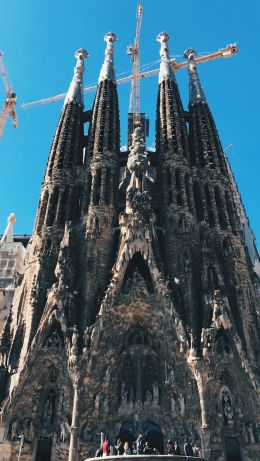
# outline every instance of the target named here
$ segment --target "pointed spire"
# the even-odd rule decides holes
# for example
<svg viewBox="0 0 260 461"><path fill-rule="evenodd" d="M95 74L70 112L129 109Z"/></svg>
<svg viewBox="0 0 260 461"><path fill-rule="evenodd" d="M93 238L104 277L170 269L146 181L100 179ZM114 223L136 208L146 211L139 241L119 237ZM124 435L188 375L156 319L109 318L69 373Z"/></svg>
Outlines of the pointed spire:
<svg viewBox="0 0 260 461"><path fill-rule="evenodd" d="M156 38L157 41L161 43L160 54L161 60L160 65L159 80L159 84L164 80L168 79L170 78L175 80L175 77L174 72L172 68L169 51L168 47L168 43L167 43L170 39L169 35L165 32L161 32Z"/></svg>
<svg viewBox="0 0 260 461"><path fill-rule="evenodd" d="M75 56L77 60L74 70L74 74L68 91L66 97L64 101L64 107L68 102L73 102L78 104L82 106L84 105L83 86L83 74L85 69L84 66L84 60L88 57L88 53L85 49L81 48L75 52Z"/></svg>
<svg viewBox="0 0 260 461"><path fill-rule="evenodd" d="M195 58L197 54L193 49L189 48L184 53L184 57L189 60L188 69L188 70L190 77L190 104L193 104L200 101L202 102L207 103L207 100L204 92L198 75L196 63L194 58Z"/></svg>
<svg viewBox="0 0 260 461"><path fill-rule="evenodd" d="M104 39L107 43L104 62L101 69L99 78L98 83L99 83L104 80L110 80L115 81L115 73L113 57L114 53L114 43L117 39L117 37L114 33L110 32L105 35Z"/></svg>
<svg viewBox="0 0 260 461"><path fill-rule="evenodd" d="M8 216L7 226L5 231L1 239L0 243L12 243L13 241L13 226L16 220L16 217L14 213L11 213L9 217Z"/></svg>

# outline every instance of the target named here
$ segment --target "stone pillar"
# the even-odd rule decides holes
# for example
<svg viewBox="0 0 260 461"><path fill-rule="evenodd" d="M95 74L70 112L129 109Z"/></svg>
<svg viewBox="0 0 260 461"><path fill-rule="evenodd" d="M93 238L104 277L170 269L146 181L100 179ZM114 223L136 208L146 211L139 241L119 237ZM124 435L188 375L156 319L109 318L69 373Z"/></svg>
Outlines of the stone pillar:
<svg viewBox="0 0 260 461"><path fill-rule="evenodd" d="M193 362L196 380L199 394L201 411L201 422L202 444L202 456L209 460L211 451L210 444L210 437L211 435L208 422L208 416L206 407L205 396L205 388L206 384L203 378L203 373L204 375L208 372L205 361L197 358L194 358Z"/></svg>
<svg viewBox="0 0 260 461"><path fill-rule="evenodd" d="M80 413L79 409L80 401L79 376L79 373L76 373L73 379L73 387L74 391L72 416L71 431L69 451L68 461L77 461L78 459L78 450L79 428L79 419Z"/></svg>

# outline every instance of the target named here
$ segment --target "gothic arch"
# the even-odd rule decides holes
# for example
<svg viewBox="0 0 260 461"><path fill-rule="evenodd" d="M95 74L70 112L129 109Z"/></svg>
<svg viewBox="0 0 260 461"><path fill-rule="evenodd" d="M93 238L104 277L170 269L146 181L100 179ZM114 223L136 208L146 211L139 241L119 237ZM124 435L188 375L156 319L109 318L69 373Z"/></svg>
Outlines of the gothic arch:
<svg viewBox="0 0 260 461"><path fill-rule="evenodd" d="M146 288L149 293L153 293L154 289L154 285L153 283L151 274L147 264L140 252L136 252L131 259L126 268L123 280L122 289L122 293L130 293L131 289L135 284L133 283L135 278L140 279L136 281L141 282L140 277L142 278L145 284Z"/></svg>

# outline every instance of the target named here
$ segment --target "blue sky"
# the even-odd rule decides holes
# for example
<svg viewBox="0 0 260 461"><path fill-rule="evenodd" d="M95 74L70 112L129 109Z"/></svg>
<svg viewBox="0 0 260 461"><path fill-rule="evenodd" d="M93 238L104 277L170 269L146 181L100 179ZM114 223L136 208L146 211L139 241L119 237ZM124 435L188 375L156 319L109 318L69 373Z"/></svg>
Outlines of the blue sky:
<svg viewBox="0 0 260 461"><path fill-rule="evenodd" d="M0 189L0 233L4 230L7 217L11 211L17 214L15 233L31 233L35 216L41 184L52 139L62 106L62 102L45 105L22 111L19 106L24 102L29 102L66 91L72 76L75 61L73 52L80 47L86 48L91 55L86 63L85 85L96 82L103 59L105 44L102 37L110 30L116 33L119 39L116 44L115 59L117 75L130 69L131 65L125 49L134 39L137 1L133 0L75 0L0 0L0 48L3 52L8 73L18 97L17 106L19 127L15 132L9 119L0 147L1 172ZM217 50L232 42L238 42L239 55L227 60L218 60L201 65L199 69L201 80L216 122L224 148L232 142L234 146L227 152L252 226L259 243L260 238L259 187L259 110L260 104L259 81L259 39L260 5L258 0L228 2L224 0L209 1L205 0L143 0L144 9L141 36L141 65L158 60L159 46L154 37L164 29L171 37L170 50L172 55L181 55L186 48L192 47L201 53ZM148 145L154 146L154 132L157 86L157 76L141 81L141 109L149 115L151 128ZM119 86L121 122L121 145L126 144L126 124L129 99L129 85ZM181 70L177 76L183 103L186 108L188 97L188 85L187 70ZM85 97L85 109L91 108L94 94ZM5 96L4 87L0 81L0 99L2 104Z"/></svg>

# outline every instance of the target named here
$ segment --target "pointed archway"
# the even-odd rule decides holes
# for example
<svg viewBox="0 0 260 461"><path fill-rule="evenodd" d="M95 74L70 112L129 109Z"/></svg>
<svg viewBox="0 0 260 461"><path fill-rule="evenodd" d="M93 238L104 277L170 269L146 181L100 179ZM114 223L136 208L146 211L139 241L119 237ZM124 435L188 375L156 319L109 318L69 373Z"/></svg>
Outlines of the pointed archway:
<svg viewBox="0 0 260 461"><path fill-rule="evenodd" d="M133 286L144 285L148 292L151 293L154 291L153 283L150 271L146 262L140 252L136 252L133 256L129 263L125 273L122 288L122 293L126 293L130 292Z"/></svg>

